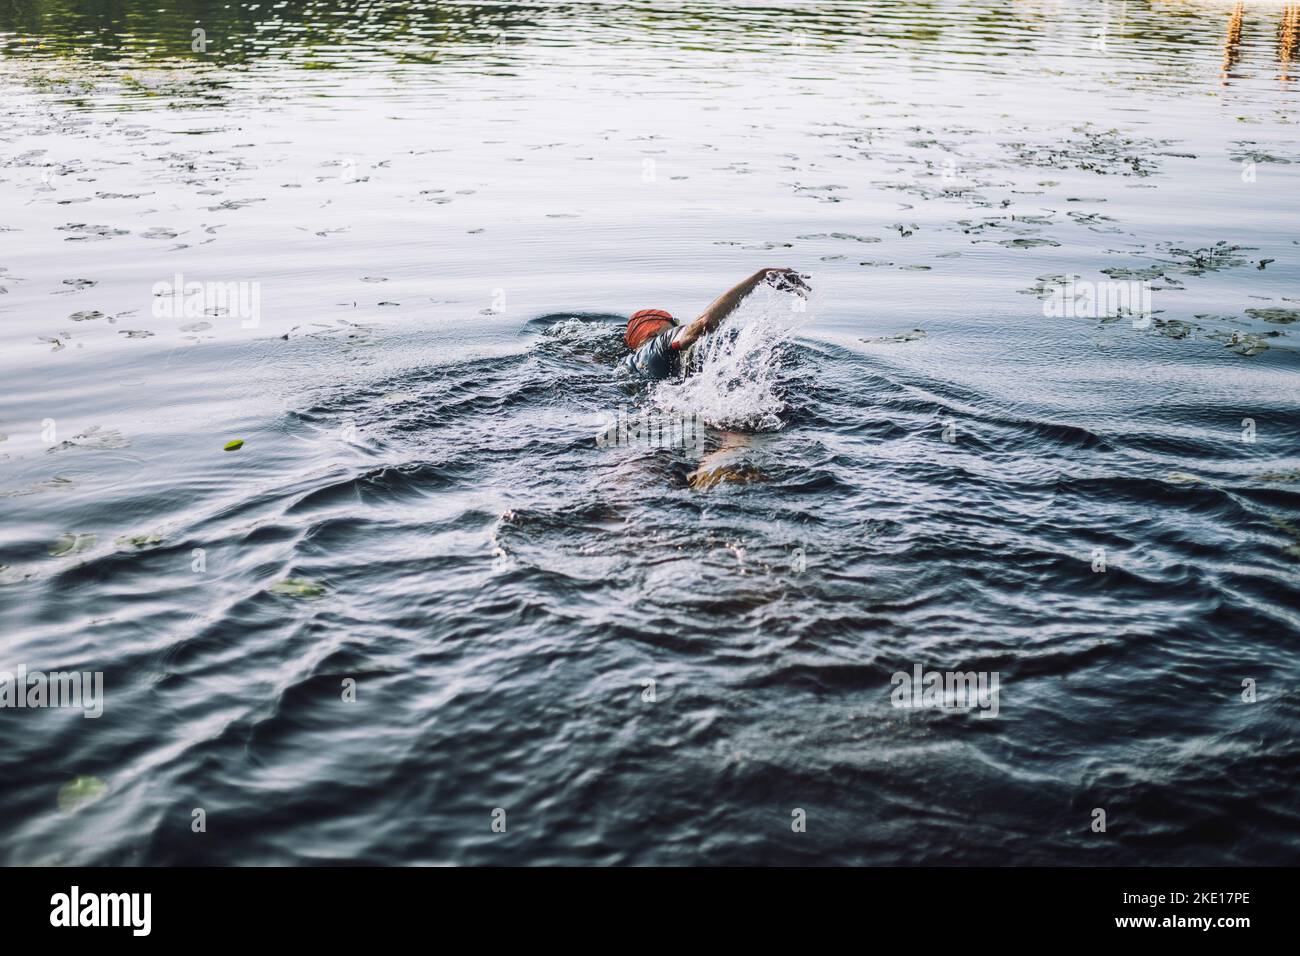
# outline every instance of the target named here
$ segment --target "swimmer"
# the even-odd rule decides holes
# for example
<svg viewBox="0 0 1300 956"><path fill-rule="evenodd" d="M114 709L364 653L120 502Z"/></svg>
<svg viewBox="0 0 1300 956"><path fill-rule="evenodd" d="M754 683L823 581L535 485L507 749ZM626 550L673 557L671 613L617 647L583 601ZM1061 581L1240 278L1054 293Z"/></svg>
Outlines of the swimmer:
<svg viewBox="0 0 1300 956"><path fill-rule="evenodd" d="M715 330L756 287L765 282L780 290L806 296L810 290L796 270L787 268L766 268L760 270L718 297L700 316L688 324L680 326L670 313L657 309L646 309L634 313L628 321L624 339L632 353L622 360L622 366L642 378L654 380L681 376L689 370L690 362L683 360L688 349L702 336Z"/></svg>

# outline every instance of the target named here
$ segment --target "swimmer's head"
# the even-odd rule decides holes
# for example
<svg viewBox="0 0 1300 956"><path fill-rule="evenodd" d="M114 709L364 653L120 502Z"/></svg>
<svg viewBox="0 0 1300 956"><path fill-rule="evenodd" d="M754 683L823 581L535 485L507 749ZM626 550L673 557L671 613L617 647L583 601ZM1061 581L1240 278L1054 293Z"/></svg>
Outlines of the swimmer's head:
<svg viewBox="0 0 1300 956"><path fill-rule="evenodd" d="M625 343L629 349L637 349L656 334L676 324L672 316L666 311L655 309L645 309L634 313L629 319L625 333Z"/></svg>

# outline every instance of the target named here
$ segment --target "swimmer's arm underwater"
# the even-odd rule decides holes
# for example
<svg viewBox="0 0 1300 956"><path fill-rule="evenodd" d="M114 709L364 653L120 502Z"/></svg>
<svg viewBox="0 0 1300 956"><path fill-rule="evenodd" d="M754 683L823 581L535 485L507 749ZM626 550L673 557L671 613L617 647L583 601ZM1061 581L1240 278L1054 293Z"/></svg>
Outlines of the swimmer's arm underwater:
<svg viewBox="0 0 1300 956"><path fill-rule="evenodd" d="M764 281L773 280L777 287L788 289L802 295L809 291L796 270L785 268L766 268L758 271L721 295L696 319L681 328L673 337L672 344L675 349L685 349L706 333L712 332L738 307L745 297Z"/></svg>

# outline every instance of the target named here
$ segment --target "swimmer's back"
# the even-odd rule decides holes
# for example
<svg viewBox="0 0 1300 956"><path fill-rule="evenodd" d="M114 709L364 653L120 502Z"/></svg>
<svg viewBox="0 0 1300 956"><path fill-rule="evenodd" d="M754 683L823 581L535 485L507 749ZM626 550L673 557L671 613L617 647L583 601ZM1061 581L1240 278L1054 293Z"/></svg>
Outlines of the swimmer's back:
<svg viewBox="0 0 1300 956"><path fill-rule="evenodd" d="M623 359L621 364L631 372L645 379L658 380L681 375L683 364L683 352L673 345L673 338L680 328L676 326L669 326L649 339Z"/></svg>

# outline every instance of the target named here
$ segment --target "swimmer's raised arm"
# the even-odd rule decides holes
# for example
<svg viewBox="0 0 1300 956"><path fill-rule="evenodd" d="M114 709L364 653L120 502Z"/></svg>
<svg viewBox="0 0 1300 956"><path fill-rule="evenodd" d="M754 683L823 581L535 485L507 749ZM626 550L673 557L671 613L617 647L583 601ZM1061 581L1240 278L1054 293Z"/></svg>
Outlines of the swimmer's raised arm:
<svg viewBox="0 0 1300 956"><path fill-rule="evenodd" d="M703 335L714 330L738 307L742 300L760 284L771 279L778 279L782 287L803 295L808 289L795 269L784 268L766 268L758 271L721 295L696 319L681 328L673 337L673 346L680 349L690 345Z"/></svg>

